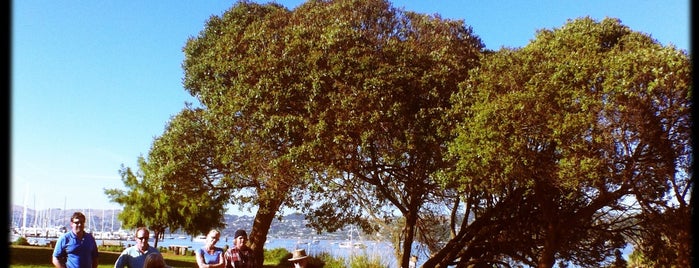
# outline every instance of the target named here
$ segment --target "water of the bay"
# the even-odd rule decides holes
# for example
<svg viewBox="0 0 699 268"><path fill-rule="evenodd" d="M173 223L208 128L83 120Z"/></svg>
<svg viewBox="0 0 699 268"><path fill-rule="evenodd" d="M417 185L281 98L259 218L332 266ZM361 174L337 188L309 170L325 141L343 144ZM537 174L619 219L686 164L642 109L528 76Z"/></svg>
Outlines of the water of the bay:
<svg viewBox="0 0 699 268"><path fill-rule="evenodd" d="M302 248L306 250L307 254L312 256L316 256L321 253L327 253L334 257L349 260L353 256L363 255L369 257L369 259L378 259L385 267L394 268L398 267L393 248L390 242L384 241L361 241L366 247L358 248L348 248L340 247L341 240L315 240L301 241L294 239L280 239L268 239L264 247L265 249L269 250L277 248L283 248L291 252L296 249ZM189 239L168 238L158 241L158 247L167 247L171 245L183 246L187 246L190 250L198 248L205 244L201 241L193 241ZM232 239L223 238L215 245L219 247L224 247L225 245L232 246ZM122 241L127 244L134 242L132 241ZM150 241L152 246L154 241Z"/></svg>

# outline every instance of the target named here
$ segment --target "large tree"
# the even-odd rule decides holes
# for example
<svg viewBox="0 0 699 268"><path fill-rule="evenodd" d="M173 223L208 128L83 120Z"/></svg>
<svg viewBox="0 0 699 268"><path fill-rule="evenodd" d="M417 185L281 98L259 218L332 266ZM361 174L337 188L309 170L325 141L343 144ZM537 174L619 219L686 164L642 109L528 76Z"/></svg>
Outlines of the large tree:
<svg viewBox="0 0 699 268"><path fill-rule="evenodd" d="M190 40L185 48L185 87L206 106L206 118L216 129L215 157L227 168L225 176L235 188L233 202L253 202L259 207L252 232L252 246L259 252L272 219L282 205L294 206L331 195L331 191L344 191L346 199L333 200L332 212L321 204L313 219L319 228L338 228L342 223L356 221L360 212L351 207L361 203L372 209L385 204L401 213L407 220L403 234L402 265L407 265L420 208L433 191L440 191L430 174L441 167L444 141L449 133L441 119L441 112L448 108L450 96L476 63L482 44L461 21L444 20L437 16L430 16L396 10L386 1L309 1L291 12L275 4L263 5L240 2L220 17L212 17L200 35ZM323 221L338 218L342 221ZM311 185L310 192L303 185Z"/></svg>
<svg viewBox="0 0 699 268"><path fill-rule="evenodd" d="M302 145L303 140L305 105L306 99L295 82L301 75L294 73L294 66L285 55L286 25L289 21L290 11L277 4L263 5L245 2L238 2L221 16L212 16L203 31L196 37L189 40L184 49L186 58L183 66L185 73L184 85L191 94L199 99L204 107L204 118L213 131L209 158L196 158L187 160L193 162L212 161L217 163L216 168L207 170L217 174L228 187L225 192L230 194L227 202L237 205L252 207L257 209L250 237L251 247L259 260L263 258L263 248L271 222L283 206L293 206L293 199L290 195L295 188L304 189L303 179L308 172L301 160L296 157L295 148Z"/></svg>
<svg viewBox="0 0 699 268"><path fill-rule="evenodd" d="M108 189L104 190L112 201L124 205L124 211L118 216L127 227L145 226L154 231L157 246L157 240L166 229L173 231L183 229L186 233L194 235L205 233L210 229L224 226L223 219L224 208L229 196L229 188L216 172L218 163L211 161L190 161L205 159L214 160L210 145L212 141L210 129L201 118L201 110L187 108L170 120L163 135L155 139L147 157L138 157L138 167L136 171L124 166L120 171L124 185L130 190Z"/></svg>
<svg viewBox="0 0 699 268"><path fill-rule="evenodd" d="M670 266L687 267L691 266L692 246L691 214L692 206L693 173L692 168L693 138L691 134L692 120L692 72L690 58L686 51L680 51L671 46L664 47L646 42L637 42L623 53L614 56L615 68L610 68L611 75L606 84L607 87L632 88L631 92L616 97L627 101L629 108L638 111L625 119L629 121L642 121L643 132L635 133L634 137L639 136L665 148L655 152L657 161L663 161L662 176L658 176L655 191L644 191L638 188L634 193L634 197L640 208L638 232L631 235L636 251L642 252L649 261L650 266ZM639 146L646 145L640 142Z"/></svg>
<svg viewBox="0 0 699 268"><path fill-rule="evenodd" d="M450 146L451 153L458 161L452 176L445 176L445 185L459 185L465 199L478 197L478 211L468 214L456 237L442 250L426 263L426 267L445 267L448 263L457 262L464 266L470 262L496 263L506 260L538 267L552 267L556 260L584 266L594 266L611 262L617 249L624 246L624 238L637 222L635 211L648 206L669 206L666 196L677 182L682 185L670 198L683 198L678 207L685 206L689 184L686 166L691 148L689 144L689 126L691 77L688 55L672 47L664 47L648 36L631 30L613 18L595 21L587 17L569 21L562 28L539 31L532 43L520 49L503 49L483 59L481 67L473 73L456 98L455 112L464 116L457 130L458 136ZM683 216L675 218L689 219L689 210L678 210ZM678 231L687 233L689 225L681 224ZM688 249L685 238L679 241L682 249Z"/></svg>
<svg viewBox="0 0 699 268"><path fill-rule="evenodd" d="M291 43L301 51L308 51L302 64L311 70L307 86L313 90L308 140L316 160L344 175L324 182L334 183L330 189L350 194L336 197L343 202L333 201L320 206L312 214L311 220L319 226L334 227L337 219L354 213L352 206L362 206L382 219L389 213L398 212L404 219L404 228L395 244L400 258L400 266L407 267L421 211L434 195L442 195L442 190L430 174L449 164L442 161L445 141L449 139L450 122L442 120L442 113L450 107L449 98L456 90L458 83L466 79L469 69L475 67L483 46L480 41L462 21L447 20L440 17L401 11L394 8L386 1L312 1L295 10L295 21L312 22L297 32L301 38Z"/></svg>
<svg viewBox="0 0 699 268"><path fill-rule="evenodd" d="M157 246L160 236L168 226L168 222L167 217L163 217L165 210L161 208L167 207L167 202L162 202L161 195L158 195L159 190L152 185L144 182L141 167L145 166L145 161L143 157L139 157L138 160L139 169L135 172L130 168L123 165L119 171L123 183L130 190L126 191L118 189L104 189L105 193L111 201L122 205L123 209L118 218L124 227L134 229L138 227L146 227L153 231L153 236L155 239L155 246Z"/></svg>

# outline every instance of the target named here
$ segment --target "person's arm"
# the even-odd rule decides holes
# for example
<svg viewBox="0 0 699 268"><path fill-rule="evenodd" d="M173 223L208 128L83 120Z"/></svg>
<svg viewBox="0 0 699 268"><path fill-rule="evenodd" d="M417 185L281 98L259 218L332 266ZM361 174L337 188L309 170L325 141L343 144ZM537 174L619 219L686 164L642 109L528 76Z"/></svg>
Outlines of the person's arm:
<svg viewBox="0 0 699 268"><path fill-rule="evenodd" d="M115 262L114 268L124 268L126 264L125 263L128 255L126 251L129 249L125 249L119 256Z"/></svg>
<svg viewBox="0 0 699 268"><path fill-rule="evenodd" d="M56 256L52 256L52 264L57 268L66 268L65 264L60 261Z"/></svg>
<svg viewBox="0 0 699 268"><path fill-rule="evenodd" d="M65 243L65 236L64 238L63 236L58 239L53 251L52 258L52 264L57 268L65 268L66 266L64 262L57 257L60 256L64 256L63 246Z"/></svg>
<svg viewBox="0 0 699 268"><path fill-rule="evenodd" d="M218 263L214 265L211 265L208 267L213 268L225 268L225 258L224 260L225 251L221 251L219 258L219 262Z"/></svg>
<svg viewBox="0 0 699 268"><path fill-rule="evenodd" d="M195 256L197 263L198 267L201 268L206 268L209 266L205 263L204 258L201 252L203 250L199 249L196 249L195 252Z"/></svg>
<svg viewBox="0 0 699 268"><path fill-rule="evenodd" d="M98 266L99 260L99 256L98 247L96 243L96 241L92 235L90 235L93 243L94 249L92 253L92 268L97 268Z"/></svg>
<svg viewBox="0 0 699 268"><path fill-rule="evenodd" d="M231 255L230 253L231 249L227 249L229 250L224 251L223 257L224 261L224 267L227 268L234 268L234 264L230 255Z"/></svg>

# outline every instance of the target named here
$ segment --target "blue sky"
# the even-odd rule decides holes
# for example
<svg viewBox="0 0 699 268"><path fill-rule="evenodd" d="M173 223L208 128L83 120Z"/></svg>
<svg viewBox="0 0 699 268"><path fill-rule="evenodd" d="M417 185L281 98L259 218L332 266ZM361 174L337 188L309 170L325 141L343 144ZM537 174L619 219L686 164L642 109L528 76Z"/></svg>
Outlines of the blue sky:
<svg viewBox="0 0 699 268"><path fill-rule="evenodd" d="M235 1L130 1L55 1L24 0L12 1L11 72L11 203L31 208L102 209L119 208L118 204L110 203L103 192L104 188L124 188L118 173L121 164L135 168L137 156L146 155L154 138L162 134L167 121L184 107L185 102L197 103L182 87L182 48L188 38L196 36L210 16L219 15L232 6ZM483 41L487 48L496 50L502 47L522 47L533 39L537 30L561 27L569 19L587 16L600 20L606 17L618 18L633 30L648 34L664 45L673 44L680 49L690 50L690 1L602 0L580 1L564 0L506 1L412 0L394 0L393 6L421 13L440 14L443 18L463 19ZM277 1L291 10L304 1Z"/></svg>

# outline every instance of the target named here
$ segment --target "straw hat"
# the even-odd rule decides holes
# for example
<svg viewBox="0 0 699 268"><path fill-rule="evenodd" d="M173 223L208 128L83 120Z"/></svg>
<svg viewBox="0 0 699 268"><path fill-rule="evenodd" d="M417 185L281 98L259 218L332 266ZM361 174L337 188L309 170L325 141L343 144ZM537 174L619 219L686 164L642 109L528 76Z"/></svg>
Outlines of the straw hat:
<svg viewBox="0 0 699 268"><path fill-rule="evenodd" d="M297 261L308 258L308 257L304 249L296 249L292 254L292 258L288 259L290 261Z"/></svg>

